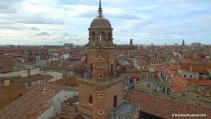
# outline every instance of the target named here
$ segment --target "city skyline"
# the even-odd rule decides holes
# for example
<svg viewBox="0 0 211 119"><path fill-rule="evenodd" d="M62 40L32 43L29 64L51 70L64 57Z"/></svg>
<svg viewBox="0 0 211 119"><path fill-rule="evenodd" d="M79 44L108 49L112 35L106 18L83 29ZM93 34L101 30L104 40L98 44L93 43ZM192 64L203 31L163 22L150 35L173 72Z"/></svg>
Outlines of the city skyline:
<svg viewBox="0 0 211 119"><path fill-rule="evenodd" d="M132 0L103 0L103 15L107 18L111 20L112 25L114 28L114 43L119 44L128 44L130 38L134 39L134 44L151 44L151 43L159 45L165 44L182 44L183 37L185 39L185 43L189 44L193 42L200 42L204 44L210 44L211 35L209 34L211 26L210 19L211 21L211 1L206 0L202 1L192 0L152 0L146 1ZM81 0L44 0L46 1L38 0L14 0L8 1L4 0L0 2L0 39L2 45L10 44L17 45L55 45L63 43L73 43L79 45L85 45L88 41L87 28L89 27L89 23L92 18L97 16L96 8L98 7L96 0L87 0L86 2Z"/></svg>

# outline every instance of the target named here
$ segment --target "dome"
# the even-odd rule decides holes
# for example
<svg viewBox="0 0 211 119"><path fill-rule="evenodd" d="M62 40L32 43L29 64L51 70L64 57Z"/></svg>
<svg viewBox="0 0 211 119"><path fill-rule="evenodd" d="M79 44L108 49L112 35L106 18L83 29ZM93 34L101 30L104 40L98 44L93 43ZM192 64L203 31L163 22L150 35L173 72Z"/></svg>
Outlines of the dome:
<svg viewBox="0 0 211 119"><path fill-rule="evenodd" d="M90 26L90 28L112 28L111 24L108 19L102 18L95 18L92 22Z"/></svg>

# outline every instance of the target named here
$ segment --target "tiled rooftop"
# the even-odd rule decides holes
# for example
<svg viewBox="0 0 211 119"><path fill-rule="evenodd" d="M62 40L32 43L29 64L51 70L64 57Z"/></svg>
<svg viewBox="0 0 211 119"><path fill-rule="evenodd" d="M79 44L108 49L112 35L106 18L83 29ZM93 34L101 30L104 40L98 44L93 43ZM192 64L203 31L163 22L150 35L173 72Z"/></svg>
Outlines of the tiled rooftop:
<svg viewBox="0 0 211 119"><path fill-rule="evenodd" d="M83 117L79 114L71 114L63 113L54 118L55 119L86 119Z"/></svg>
<svg viewBox="0 0 211 119"><path fill-rule="evenodd" d="M188 83L197 85L202 86L211 86L211 79L205 80L207 79L194 79L190 80L191 79L187 80L188 82Z"/></svg>
<svg viewBox="0 0 211 119"><path fill-rule="evenodd" d="M169 99L165 99L160 97L154 96L139 92L129 91L127 95L128 100L130 101L134 101L139 103L139 106L141 110L142 111L156 116L165 118L169 119L176 118L171 116L173 115L171 114L206 114L206 119L210 119L211 117L211 108L209 108L197 105L186 103L182 103L175 100Z"/></svg>
<svg viewBox="0 0 211 119"><path fill-rule="evenodd" d="M186 86L185 88L185 86L187 82L184 78L179 76L174 76L176 77L172 77L170 81L171 81L171 85L174 92L177 93L184 93L185 91Z"/></svg>
<svg viewBox="0 0 211 119"><path fill-rule="evenodd" d="M34 88L30 91L25 94L21 97L17 99L5 107L1 110L0 111L1 119L12 119L10 118L17 119L21 119L25 118L28 119L29 117L33 119L34 118L35 118L45 111L49 108L49 104L46 102L49 100L57 93L60 91L60 88L52 85L47 85L45 88L46 90L43 96L41 93L41 91L42 89L38 86Z"/></svg>
<svg viewBox="0 0 211 119"><path fill-rule="evenodd" d="M1 108L10 103L20 96L20 95L25 93L28 91L24 88L19 86L3 86L5 87L0 87L0 108Z"/></svg>

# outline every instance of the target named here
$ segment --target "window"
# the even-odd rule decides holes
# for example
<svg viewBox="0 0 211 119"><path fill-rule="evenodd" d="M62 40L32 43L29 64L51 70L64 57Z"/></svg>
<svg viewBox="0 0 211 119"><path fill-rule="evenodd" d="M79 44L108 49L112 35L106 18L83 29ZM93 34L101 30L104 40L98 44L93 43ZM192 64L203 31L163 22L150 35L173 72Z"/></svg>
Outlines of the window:
<svg viewBox="0 0 211 119"><path fill-rule="evenodd" d="M100 34L100 42L105 40L105 34L106 33L102 32Z"/></svg>
<svg viewBox="0 0 211 119"><path fill-rule="evenodd" d="M113 107L116 107L117 105L117 95L114 95L113 98Z"/></svg>
<svg viewBox="0 0 211 119"><path fill-rule="evenodd" d="M98 114L101 115L103 115L103 110L98 110Z"/></svg>
<svg viewBox="0 0 211 119"><path fill-rule="evenodd" d="M129 79L129 83L132 84L133 84L133 79L131 79L133 78Z"/></svg>
<svg viewBox="0 0 211 119"><path fill-rule="evenodd" d="M113 64L111 64L111 73L113 73Z"/></svg>
<svg viewBox="0 0 211 119"><path fill-rule="evenodd" d="M98 98L102 99L103 98L103 94L98 94Z"/></svg>
<svg viewBox="0 0 211 119"><path fill-rule="evenodd" d="M89 95L89 104L93 104L93 96L91 95Z"/></svg>
<svg viewBox="0 0 211 119"><path fill-rule="evenodd" d="M95 32L92 32L92 39L94 43L95 40Z"/></svg>
<svg viewBox="0 0 211 119"><path fill-rule="evenodd" d="M186 78L186 75L183 76Z"/></svg>
<svg viewBox="0 0 211 119"><path fill-rule="evenodd" d="M100 79L103 79L103 75L101 74L99 75L98 75Z"/></svg>
<svg viewBox="0 0 211 119"><path fill-rule="evenodd" d="M93 64L90 64L90 69L92 72L93 68Z"/></svg>
<svg viewBox="0 0 211 119"><path fill-rule="evenodd" d="M30 82L32 81L28 82L28 87L32 87L32 82Z"/></svg>
<svg viewBox="0 0 211 119"><path fill-rule="evenodd" d="M190 75L190 78L192 78L192 75Z"/></svg>
<svg viewBox="0 0 211 119"><path fill-rule="evenodd" d="M109 36L109 40L112 40L112 35L110 31Z"/></svg>

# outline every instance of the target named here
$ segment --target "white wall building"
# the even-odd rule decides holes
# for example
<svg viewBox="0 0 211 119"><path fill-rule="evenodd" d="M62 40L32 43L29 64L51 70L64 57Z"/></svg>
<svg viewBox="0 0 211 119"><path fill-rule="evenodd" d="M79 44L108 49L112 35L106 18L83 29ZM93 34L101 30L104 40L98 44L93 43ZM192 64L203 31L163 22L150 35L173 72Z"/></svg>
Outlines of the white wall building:
<svg viewBox="0 0 211 119"><path fill-rule="evenodd" d="M24 70L19 71L6 73L2 74L0 74L0 77L18 77L18 76L22 77L26 77L30 75L35 75L40 74L40 69L38 68L34 69Z"/></svg>
<svg viewBox="0 0 211 119"><path fill-rule="evenodd" d="M55 96L50 99L49 104L51 105L50 108L49 108L43 113L38 117L36 118L39 119L49 119L53 117L54 117L62 112L62 102L68 99L69 98L73 97L78 94L74 91L60 91L60 92L55 95Z"/></svg>

